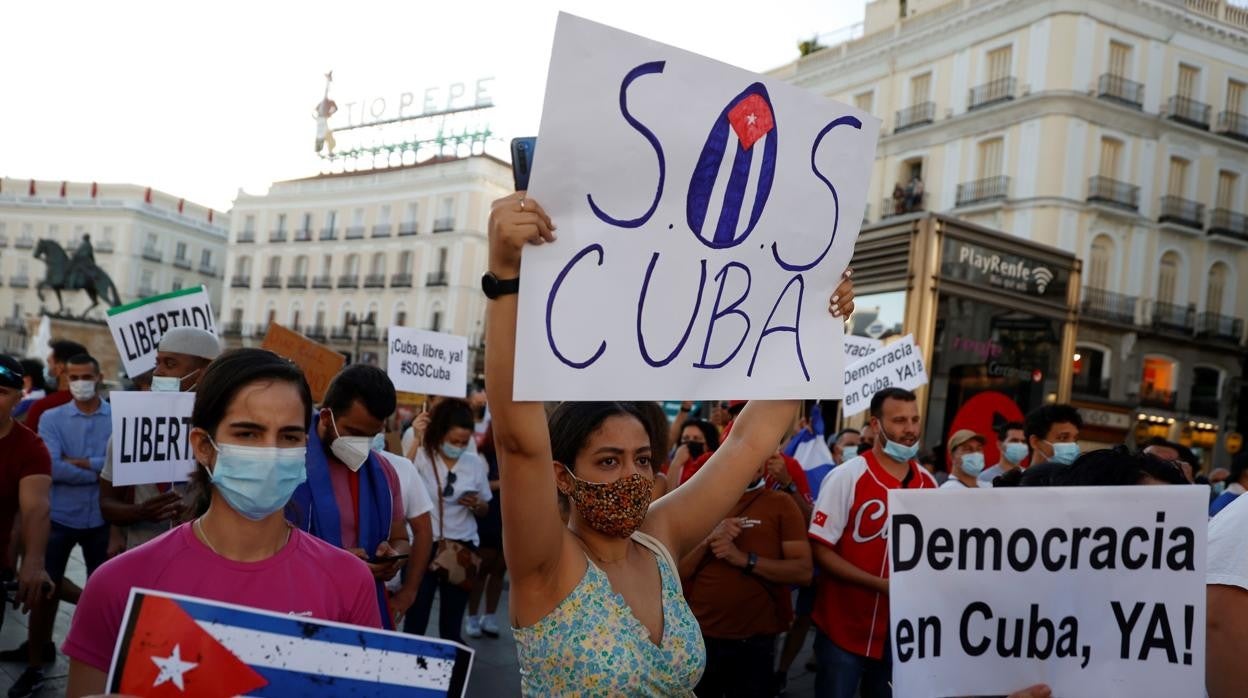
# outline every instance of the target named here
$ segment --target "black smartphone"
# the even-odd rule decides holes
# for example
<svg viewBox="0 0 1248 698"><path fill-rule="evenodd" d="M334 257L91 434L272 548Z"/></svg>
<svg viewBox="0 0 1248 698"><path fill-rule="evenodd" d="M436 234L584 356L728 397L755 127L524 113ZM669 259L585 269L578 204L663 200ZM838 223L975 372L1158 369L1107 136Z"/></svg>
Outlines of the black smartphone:
<svg viewBox="0 0 1248 698"><path fill-rule="evenodd" d="M528 189L533 157L537 141L536 137L523 137L511 139L511 150L513 177L516 191L524 191Z"/></svg>
<svg viewBox="0 0 1248 698"><path fill-rule="evenodd" d="M369 562L374 564L381 563L390 562L398 560L404 560L408 558L410 554L400 554L396 555L374 557L369 560Z"/></svg>

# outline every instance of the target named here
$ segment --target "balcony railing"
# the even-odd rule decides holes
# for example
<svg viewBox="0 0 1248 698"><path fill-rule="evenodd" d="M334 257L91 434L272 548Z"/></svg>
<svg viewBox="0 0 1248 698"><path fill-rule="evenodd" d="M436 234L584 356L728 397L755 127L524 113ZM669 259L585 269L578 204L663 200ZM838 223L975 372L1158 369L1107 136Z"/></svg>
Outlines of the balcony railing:
<svg viewBox="0 0 1248 698"><path fill-rule="evenodd" d="M401 236L409 236L418 234L419 224L415 222L400 223L398 235Z"/></svg>
<svg viewBox="0 0 1248 698"><path fill-rule="evenodd" d="M144 247L141 254L144 259L151 261L158 262L162 261L163 253L158 249L150 247Z"/></svg>
<svg viewBox="0 0 1248 698"><path fill-rule="evenodd" d="M28 288L30 284L30 277L26 275L17 275L10 277L9 286L15 288Z"/></svg>
<svg viewBox="0 0 1248 698"><path fill-rule="evenodd" d="M217 267L209 263L210 264L201 263L198 269L199 274L214 277L219 273Z"/></svg>
<svg viewBox="0 0 1248 698"><path fill-rule="evenodd" d="M312 278L312 287L315 289L331 289L333 286L332 281L332 277L328 275L319 275Z"/></svg>
<svg viewBox="0 0 1248 698"><path fill-rule="evenodd" d="M338 339L343 340L352 338L351 329L345 326L337 326L332 329L331 336L334 339Z"/></svg>
<svg viewBox="0 0 1248 698"><path fill-rule="evenodd" d="M397 273L391 276L390 284L391 288L409 288L412 286L413 278L412 274L406 273Z"/></svg>
<svg viewBox="0 0 1248 698"><path fill-rule="evenodd" d="M1176 95L1168 98L1165 112L1165 116L1171 120L1198 128L1208 130L1210 126L1210 105L1180 95Z"/></svg>
<svg viewBox="0 0 1248 698"><path fill-rule="evenodd" d="M1089 287L1084 287L1083 292L1083 297L1080 310L1082 316L1115 322L1134 326L1138 301L1137 297Z"/></svg>
<svg viewBox="0 0 1248 698"><path fill-rule="evenodd" d="M1248 242L1248 216L1225 209L1219 208L1213 210L1209 230L1209 235L1224 236L1244 242Z"/></svg>
<svg viewBox="0 0 1248 698"><path fill-rule="evenodd" d="M351 240L352 239L361 239L365 237L365 227L362 225L358 226L353 226L346 228L345 235L345 239Z"/></svg>
<svg viewBox="0 0 1248 698"><path fill-rule="evenodd" d="M358 288L359 284L359 279L358 275L350 274L339 275L337 287L341 289L344 288Z"/></svg>
<svg viewBox="0 0 1248 698"><path fill-rule="evenodd" d="M907 197L900 199L887 198L883 200L881 207L881 218L888 218L913 213L925 211L926 196L924 192L916 197Z"/></svg>
<svg viewBox="0 0 1248 698"><path fill-rule="evenodd" d="M1239 342L1243 336L1244 330L1244 319L1222 315L1217 313L1204 312L1199 315L1196 329L1198 337L1235 342Z"/></svg>
<svg viewBox="0 0 1248 698"><path fill-rule="evenodd" d="M192 268L192 263L190 259L184 258L175 258L172 263L175 267L184 269L189 270Z"/></svg>
<svg viewBox="0 0 1248 698"><path fill-rule="evenodd" d="M384 288L386 277L384 274L370 274L365 277L364 286L366 288Z"/></svg>
<svg viewBox="0 0 1248 698"><path fill-rule="evenodd" d="M1233 111L1224 111L1219 114L1216 128L1216 132L1223 135L1242 140L1248 141L1248 115L1241 114Z"/></svg>
<svg viewBox="0 0 1248 698"><path fill-rule="evenodd" d="M1101 75L1098 81L1098 97L1140 109L1143 104L1144 85L1110 73L1106 73Z"/></svg>
<svg viewBox="0 0 1248 698"><path fill-rule="evenodd" d="M7 248L9 245L9 239L7 235L0 235L0 249Z"/></svg>
<svg viewBox="0 0 1248 698"><path fill-rule="evenodd" d="M255 239L255 231L243 230L238 233L236 240L237 243L254 243Z"/></svg>
<svg viewBox="0 0 1248 698"><path fill-rule="evenodd" d="M282 288L282 280L280 275L267 275L262 280L262 287L267 288L278 289Z"/></svg>
<svg viewBox="0 0 1248 698"><path fill-rule="evenodd" d="M335 229L331 228L323 228L320 232L319 240L324 241L332 241L337 239L337 234Z"/></svg>
<svg viewBox="0 0 1248 698"><path fill-rule="evenodd" d="M292 275L287 277L286 288L291 289L297 288L300 289L306 289L308 286L308 277L305 275Z"/></svg>
<svg viewBox="0 0 1248 698"><path fill-rule="evenodd" d="M1139 404L1144 407L1149 407L1168 410L1175 410L1176 394L1174 391L1169 391L1147 388L1142 390L1139 399Z"/></svg>
<svg viewBox="0 0 1248 698"><path fill-rule="evenodd" d="M1072 384L1072 391L1075 395L1105 399L1109 399L1111 392L1111 380L1102 378L1082 384L1077 376Z"/></svg>
<svg viewBox="0 0 1248 698"><path fill-rule="evenodd" d="M1088 195L1087 200L1091 203L1102 203L1133 211L1138 211L1139 203L1139 187L1128 183L1097 175L1089 178Z"/></svg>
<svg viewBox="0 0 1248 698"><path fill-rule="evenodd" d="M388 224L377 224L372 227L372 238L387 238L391 236L392 225L387 223Z"/></svg>
<svg viewBox="0 0 1248 698"><path fill-rule="evenodd" d="M309 229L299 229L294 231L294 241L299 242L312 241L312 231Z"/></svg>
<svg viewBox="0 0 1248 698"><path fill-rule="evenodd" d="M110 240L103 240L96 243L93 243L95 252L104 253L112 253L114 250L114 243Z"/></svg>
<svg viewBox="0 0 1248 698"><path fill-rule="evenodd" d="M956 193L956 205L961 206L990 201L1007 199L1010 181L1009 176L996 176L977 180L972 182L959 184Z"/></svg>
<svg viewBox="0 0 1248 698"><path fill-rule="evenodd" d="M444 270L427 273L426 286L432 287L448 285L448 275Z"/></svg>
<svg viewBox="0 0 1248 698"><path fill-rule="evenodd" d="M934 102L927 101L909 107L896 112L894 132L901 132L908 129L932 123L934 121L936 106Z"/></svg>
<svg viewBox="0 0 1248 698"><path fill-rule="evenodd" d="M972 110L985 107L994 104L1014 99L1017 79L1011 76L997 79L971 89L969 94L968 105L968 110Z"/></svg>
<svg viewBox="0 0 1248 698"><path fill-rule="evenodd" d="M306 335L309 339L320 340L322 341L327 339L327 328L322 325L315 325L308 328Z"/></svg>
<svg viewBox="0 0 1248 698"><path fill-rule="evenodd" d="M231 288L250 288L251 284L251 279L250 275L234 275L231 280Z"/></svg>
<svg viewBox="0 0 1248 698"><path fill-rule="evenodd" d="M439 218L434 221L432 232L436 233L449 232L454 230L455 226L455 222L454 218Z"/></svg>
<svg viewBox="0 0 1248 698"><path fill-rule="evenodd" d="M1161 197L1161 214L1158 222L1176 224L1201 230L1204 226L1204 215L1205 209L1204 204L1179 197L1169 195Z"/></svg>
<svg viewBox="0 0 1248 698"><path fill-rule="evenodd" d="M362 341L377 341L379 334L377 326L367 325L361 327L359 330L359 336Z"/></svg>
<svg viewBox="0 0 1248 698"><path fill-rule="evenodd" d="M15 244L15 249L32 249L35 243L33 237L25 236L21 236L16 239Z"/></svg>
<svg viewBox="0 0 1248 698"><path fill-rule="evenodd" d="M284 230L278 229L280 230L274 230L269 232L269 242L274 243L285 242L287 239L287 232Z"/></svg>
<svg viewBox="0 0 1248 698"><path fill-rule="evenodd" d="M1154 328L1169 330L1186 334L1191 334L1195 328L1195 311L1193 307L1158 301L1154 303L1152 323Z"/></svg>
<svg viewBox="0 0 1248 698"><path fill-rule="evenodd" d="M1188 411L1195 416L1206 417L1215 419L1219 417L1220 407L1220 402L1216 395L1210 395L1199 392L1194 387L1189 399L1189 407Z"/></svg>
<svg viewBox="0 0 1248 698"><path fill-rule="evenodd" d="M243 323L231 321L223 324L223 332L225 336L238 337L243 334Z"/></svg>

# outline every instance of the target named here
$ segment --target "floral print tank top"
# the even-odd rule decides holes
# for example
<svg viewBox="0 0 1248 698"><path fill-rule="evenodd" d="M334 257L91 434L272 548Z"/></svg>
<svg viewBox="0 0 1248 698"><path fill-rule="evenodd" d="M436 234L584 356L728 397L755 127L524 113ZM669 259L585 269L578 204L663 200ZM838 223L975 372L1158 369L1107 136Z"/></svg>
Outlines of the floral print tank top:
<svg viewBox="0 0 1248 698"><path fill-rule="evenodd" d="M518 650L523 696L691 696L705 666L705 648L700 628L681 591L678 572L668 551L655 539L638 531L631 538L654 553L660 570L664 624L662 646L654 644L644 624L636 618L624 598L612 590L607 575L587 559L587 569L580 583L555 609L531 627L514 629Z"/></svg>

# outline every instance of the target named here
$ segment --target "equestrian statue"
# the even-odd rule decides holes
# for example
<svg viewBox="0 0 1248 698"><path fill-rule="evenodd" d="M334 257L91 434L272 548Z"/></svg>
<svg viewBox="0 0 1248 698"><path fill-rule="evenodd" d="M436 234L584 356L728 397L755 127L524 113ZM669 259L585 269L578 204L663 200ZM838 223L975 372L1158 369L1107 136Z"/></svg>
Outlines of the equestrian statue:
<svg viewBox="0 0 1248 698"><path fill-rule="evenodd" d="M40 239L34 251L34 257L44 262L47 276L36 287L40 301L44 301L43 290L50 289L55 291L60 307L56 315L63 315L65 310L61 291L85 290L92 303L82 314L83 319L98 305L101 298L112 307L119 306L121 302L117 289L108 274L95 263L93 248L88 235L84 234L83 239L71 259L58 243L50 239Z"/></svg>

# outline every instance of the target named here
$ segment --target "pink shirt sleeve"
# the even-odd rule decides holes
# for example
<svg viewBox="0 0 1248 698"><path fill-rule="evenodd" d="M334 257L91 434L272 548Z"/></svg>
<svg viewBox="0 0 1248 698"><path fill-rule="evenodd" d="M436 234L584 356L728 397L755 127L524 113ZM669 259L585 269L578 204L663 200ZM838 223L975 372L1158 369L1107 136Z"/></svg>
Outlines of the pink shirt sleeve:
<svg viewBox="0 0 1248 698"><path fill-rule="evenodd" d="M109 670L116 641L118 637L131 586L124 581L127 576L123 565L118 565L119 558L105 564L93 574L84 589L71 621L70 629L61 650L71 658L104 672Z"/></svg>

